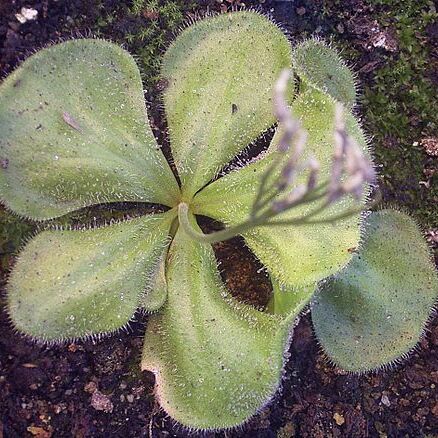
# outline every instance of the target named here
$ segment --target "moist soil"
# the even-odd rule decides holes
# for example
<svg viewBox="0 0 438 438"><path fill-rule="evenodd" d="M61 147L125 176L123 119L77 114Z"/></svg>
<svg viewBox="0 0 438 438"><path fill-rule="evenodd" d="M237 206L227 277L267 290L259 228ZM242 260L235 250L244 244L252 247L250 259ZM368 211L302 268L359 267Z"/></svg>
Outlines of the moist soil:
<svg viewBox="0 0 438 438"><path fill-rule="evenodd" d="M139 313L128 331L100 340L80 341L60 346L41 346L15 333L4 310L3 294L0 316L0 438L31 437L179 437L197 434L187 432L167 417L157 404L154 397L154 378L151 373L139 371L139 360L147 316ZM438 437L438 319L432 319L427 332L417 349L401 363L367 375L352 375L335 368L324 357L313 335L309 315L305 311L295 329L281 390L267 407L245 425L233 431L202 434L211 437ZM138 27L138 19L126 12L127 3L115 1L50 0L38 1L0 0L0 71L6 75L24 58L50 41L98 32L100 26L105 37L120 42L125 35ZM369 49L376 31L366 32L366 25L373 22L374 9L364 2L353 0L341 0L325 3L314 1L246 3L271 14L291 35L300 37L314 33L327 37L335 26L339 37L350 42L361 55L356 67L363 85L373 80L373 71L380 62L382 50L396 50L391 44L391 35L387 35L388 48ZM239 239L215 245L216 255L221 264L221 274L228 288L241 299L256 306L265 304L272 288L260 264ZM165 124L158 97L159 83L149 94L151 123L161 144L167 145ZM235 1L212 1L177 2L186 15L224 10L240 5ZM2 248L2 256L9 262L1 270L0 288L4 289L6 278L19 244L12 237ZM21 25L14 16L24 6L38 9L38 19ZM397 192L384 187L383 193L386 201L397 200ZM204 219L200 222L204 229L213 229L216 225ZM332 8L332 15L319 14L322 7ZM114 10L110 23L98 24ZM108 211L115 212L125 209L122 204ZM338 24L342 10L342 29ZM357 22L357 12L362 23Z"/></svg>

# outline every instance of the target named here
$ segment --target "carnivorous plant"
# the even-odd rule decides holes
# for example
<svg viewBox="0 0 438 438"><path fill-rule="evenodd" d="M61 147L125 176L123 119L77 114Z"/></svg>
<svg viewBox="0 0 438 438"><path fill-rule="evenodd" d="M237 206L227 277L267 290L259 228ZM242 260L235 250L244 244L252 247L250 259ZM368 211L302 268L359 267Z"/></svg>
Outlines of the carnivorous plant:
<svg viewBox="0 0 438 438"><path fill-rule="evenodd" d="M50 46L32 55L0 84L0 201L15 214L37 221L47 221L91 205L118 202L154 203L167 207L160 212L93 228L47 228L28 242L19 254L7 287L7 305L12 323L22 334L49 343L107 334L125 327L139 308L149 312L140 367L155 373L157 397L162 408L179 423L194 429L229 428L243 423L271 399L278 389L295 320L308 302L317 338L330 360L343 369L358 372L375 369L406 355L420 339L438 294L438 281L427 246L416 223L402 212L387 209L364 214L374 176L369 144L354 114L356 96L354 76L331 47L314 38L292 46L280 28L259 13L243 11L205 18L184 29L164 54L161 72L164 102L174 167L167 162L149 126L140 74L133 58L122 47L97 39L78 39ZM273 287L272 299L264 310L244 304L229 294L221 280L211 243L226 239L239 234L268 271ZM249 162L241 159L227 165L272 126L276 130L268 149ZM199 214L222 222L224 229L206 235L197 224Z"/></svg>

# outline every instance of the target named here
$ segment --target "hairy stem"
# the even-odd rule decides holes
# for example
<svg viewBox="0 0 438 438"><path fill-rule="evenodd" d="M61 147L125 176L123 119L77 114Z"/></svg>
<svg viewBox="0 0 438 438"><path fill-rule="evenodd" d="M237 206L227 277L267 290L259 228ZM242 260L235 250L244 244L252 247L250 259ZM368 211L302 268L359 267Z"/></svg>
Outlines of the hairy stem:
<svg viewBox="0 0 438 438"><path fill-rule="evenodd" d="M262 223L260 221L267 220L264 218L254 218L235 226L231 227L215 232L209 234L205 234L194 229L189 222L188 217L189 206L185 203L180 203L178 209L178 216L181 227L189 236L198 241L209 243L214 243L227 240L239 234L243 233L253 227Z"/></svg>
<svg viewBox="0 0 438 438"><path fill-rule="evenodd" d="M326 191L319 192L325 186L324 182L312 192L303 196L302 198L289 205L284 209L279 211L269 208L257 216L251 216L245 221L240 224L226 228L209 234L205 234L193 228L188 218L189 206L185 203L180 203L178 207L178 219L181 226L186 233L195 240L210 244L224 241L244 233L254 227L294 225L296 226L305 225L316 223L331 223L357 213L363 211L363 206L349 209L344 212L334 216L319 220L309 220L326 209L331 202L327 201L303 216L286 220L272 220L278 215L299 205L315 201L326 196Z"/></svg>

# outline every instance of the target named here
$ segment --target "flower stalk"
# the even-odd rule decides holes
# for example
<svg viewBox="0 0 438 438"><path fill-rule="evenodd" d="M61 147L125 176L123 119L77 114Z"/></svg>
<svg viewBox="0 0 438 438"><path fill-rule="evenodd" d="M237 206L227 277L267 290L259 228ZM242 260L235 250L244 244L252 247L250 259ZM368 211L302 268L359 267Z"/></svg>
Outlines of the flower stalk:
<svg viewBox="0 0 438 438"><path fill-rule="evenodd" d="M213 243L225 240L246 232L255 227L292 225L297 226L315 224L333 223L359 213L365 209L360 202L363 196L365 186L375 181L375 173L371 162L363 153L357 141L346 132L343 104L337 103L335 109L334 151L332 157L331 174L326 181L319 182L320 163L312 156L303 161L302 157L306 147L307 134L299 120L294 117L286 99L287 84L291 76L291 71L286 69L281 72L274 89L274 106L273 110L282 133L277 146L278 157L261 176L259 187L248 219L239 224L208 234L193 229L188 219L189 207L187 203L180 203L178 209L179 222L186 233L196 240L208 243ZM343 197L350 195L358 201L357 205L333 215L319 219L314 218ZM278 216L299 206L323 200L324 201L303 216L286 219L278 219ZM294 186L298 176L304 172L308 173L306 182ZM277 177L271 182L274 173L278 173ZM288 157L284 165L284 157Z"/></svg>

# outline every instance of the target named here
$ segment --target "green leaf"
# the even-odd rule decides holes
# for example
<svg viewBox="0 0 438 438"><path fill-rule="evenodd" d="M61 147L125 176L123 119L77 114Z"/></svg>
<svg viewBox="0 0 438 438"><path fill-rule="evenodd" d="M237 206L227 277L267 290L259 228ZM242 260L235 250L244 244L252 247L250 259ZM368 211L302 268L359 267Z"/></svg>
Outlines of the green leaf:
<svg viewBox="0 0 438 438"><path fill-rule="evenodd" d="M22 251L12 272L8 286L8 306L11 319L18 330L33 337L47 341L65 340L114 331L126 325L139 305L146 302L148 282L153 278L161 256L168 243L168 231L175 212L171 212L138 218L96 229L59 231L44 231L31 240Z"/></svg>
<svg viewBox="0 0 438 438"><path fill-rule="evenodd" d="M356 99L356 90L354 77L351 71L339 55L337 51L332 48L322 41L317 39L310 39L304 41L296 46L293 51L293 65L296 72L302 82L302 87L309 85L329 94L336 100L342 103L348 107L352 107L355 103Z"/></svg>
<svg viewBox="0 0 438 438"><path fill-rule="evenodd" d="M150 276L147 290L140 304L143 309L147 312L155 312L161 308L167 299L167 284L165 276L165 268L168 248L166 247L157 262Z"/></svg>
<svg viewBox="0 0 438 438"><path fill-rule="evenodd" d="M334 224L321 224L294 226L257 227L243 234L247 244L271 273L280 283L298 288L306 287L334 273L347 263L351 256L349 251L357 245L360 237L359 214L338 221ZM273 160L280 159L276 151L276 143L278 136L276 132L268 155L215 181L196 195L192 208L194 213L212 217L230 226L243 222L249 215L259 187L261 176ZM334 115L335 101L329 96L315 89L310 89L293 102L293 111L295 116L301 118L304 127L308 133L308 139L305 151L319 160L321 167L320 177L322 182L327 179L330 172L333 149ZM367 145L359 125L351 114L347 116L346 121L347 130L367 152ZM353 205L353 199L344 198L315 217L319 219L337 214ZM289 219L301 216L320 205L321 200L311 204L300 206L280 215L279 219ZM305 175L297 180L296 185L304 182Z"/></svg>
<svg viewBox="0 0 438 438"><path fill-rule="evenodd" d="M56 217L85 206L104 202L123 201L155 202L172 206L176 204L179 190L177 183L148 125L140 73L132 57L117 45L100 40L83 39L65 42L42 50L30 57L0 85L0 158L4 164L0 169L0 200L16 213L38 220Z"/></svg>
<svg viewBox="0 0 438 438"><path fill-rule="evenodd" d="M239 303L229 295L220 279L211 245L199 243L189 238L180 227L170 248L167 271L168 299L160 311L150 317L146 331L142 362L142 369L154 371L157 381L156 393L163 409L174 419L185 426L197 429L211 429L232 427L240 424L251 416L272 397L278 387L284 360L283 354L288 345L288 336L296 314L292 312L284 318L263 313L247 305ZM192 217L192 223L195 228L197 224Z"/></svg>
<svg viewBox="0 0 438 438"><path fill-rule="evenodd" d="M192 196L215 176L217 172L237 154L275 122L272 107L272 90L281 70L291 66L291 47L286 37L276 25L262 15L250 11L219 15L202 20L184 30L166 52L162 67L162 78L168 86L163 96L169 128L173 156L182 182L184 198L189 201Z"/></svg>
<svg viewBox="0 0 438 438"><path fill-rule="evenodd" d="M322 285L319 293L315 295L312 305L312 317L317 337L329 357L340 367L350 371L363 371L378 368L407 354L419 341L438 295L438 278L430 257L428 248L417 226L410 217L400 212L391 210L382 210L369 216L366 221L365 236L360 249L345 269Z"/></svg>
<svg viewBox="0 0 438 438"><path fill-rule="evenodd" d="M287 315L291 313L298 315L309 301L316 288L314 284L297 289L293 287L282 285L272 277L271 279L273 290L271 298L268 303L267 310L269 313L281 315Z"/></svg>

